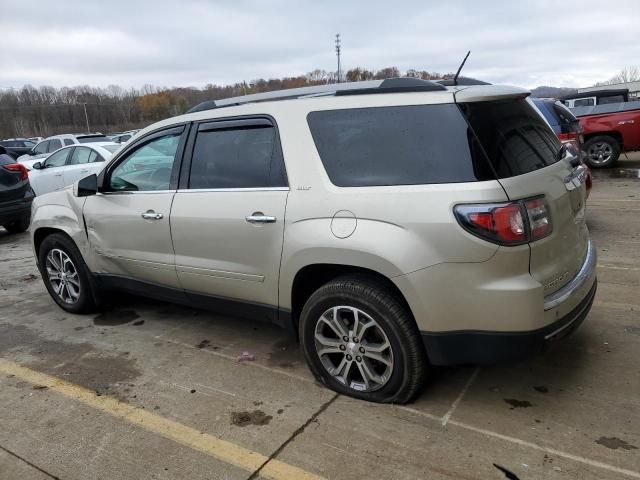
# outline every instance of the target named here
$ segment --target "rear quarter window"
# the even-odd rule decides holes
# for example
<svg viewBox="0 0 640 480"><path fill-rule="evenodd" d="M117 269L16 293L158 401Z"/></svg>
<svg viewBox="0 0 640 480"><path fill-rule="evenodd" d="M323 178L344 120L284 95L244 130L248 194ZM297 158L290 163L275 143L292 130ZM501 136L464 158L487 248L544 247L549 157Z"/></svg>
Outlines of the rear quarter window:
<svg viewBox="0 0 640 480"><path fill-rule="evenodd" d="M546 167L557 162L560 157L561 143L543 119L525 99L512 99L512 100L466 103L459 106L465 114L479 142L491 163L498 178L506 178L524 174Z"/></svg>
<svg viewBox="0 0 640 480"><path fill-rule="evenodd" d="M322 162L331 181L335 186L348 187L403 185L469 182L494 178L483 158L475 163L471 150L470 133L464 118L455 104L427 105L350 109L310 112L307 118L311 133Z"/></svg>

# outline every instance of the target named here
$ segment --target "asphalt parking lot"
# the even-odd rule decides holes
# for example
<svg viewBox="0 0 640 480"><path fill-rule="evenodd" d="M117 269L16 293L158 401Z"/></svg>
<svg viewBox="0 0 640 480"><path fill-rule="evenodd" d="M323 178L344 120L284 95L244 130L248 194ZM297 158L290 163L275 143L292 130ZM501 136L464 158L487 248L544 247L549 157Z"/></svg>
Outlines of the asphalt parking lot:
<svg viewBox="0 0 640 480"><path fill-rule="evenodd" d="M125 295L116 299L114 308L100 314L80 316L65 313L50 300L36 269L27 234L11 236L0 228L0 479L102 479L183 478L196 479L287 478L570 479L640 479L640 154L621 161L618 169L596 173L588 208L588 223L599 252L599 288L594 306L583 326L574 335L544 355L520 364L478 368L466 367L437 370L417 401L405 406L371 404L342 397L314 383L296 345L275 327ZM243 351L255 356L253 361L237 361Z"/></svg>

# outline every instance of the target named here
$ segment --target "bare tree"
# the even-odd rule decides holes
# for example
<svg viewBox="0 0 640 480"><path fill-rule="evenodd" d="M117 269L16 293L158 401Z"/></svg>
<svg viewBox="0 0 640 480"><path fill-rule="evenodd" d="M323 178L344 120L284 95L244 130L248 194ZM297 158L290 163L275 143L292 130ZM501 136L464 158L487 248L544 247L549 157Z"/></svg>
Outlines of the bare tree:
<svg viewBox="0 0 640 480"><path fill-rule="evenodd" d="M631 82L634 81L640 81L640 67L636 66L629 66L624 68L619 72L608 80L601 82L596 83L595 86L600 86Z"/></svg>

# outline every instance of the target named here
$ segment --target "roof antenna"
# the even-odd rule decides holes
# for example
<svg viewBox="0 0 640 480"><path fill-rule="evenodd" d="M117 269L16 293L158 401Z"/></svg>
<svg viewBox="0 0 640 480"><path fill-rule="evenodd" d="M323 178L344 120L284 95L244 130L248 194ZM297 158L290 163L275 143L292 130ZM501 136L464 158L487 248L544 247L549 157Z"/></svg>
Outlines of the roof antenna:
<svg viewBox="0 0 640 480"><path fill-rule="evenodd" d="M462 62L459 67L454 77L453 78L453 85L457 87L457 83L458 77L468 58L470 54L470 51L468 51Z"/></svg>

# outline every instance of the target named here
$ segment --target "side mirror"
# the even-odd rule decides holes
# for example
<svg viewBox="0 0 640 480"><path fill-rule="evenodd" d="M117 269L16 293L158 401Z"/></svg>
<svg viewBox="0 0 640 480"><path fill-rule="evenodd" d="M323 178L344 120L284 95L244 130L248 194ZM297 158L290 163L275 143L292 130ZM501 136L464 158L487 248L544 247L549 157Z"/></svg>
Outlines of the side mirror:
<svg viewBox="0 0 640 480"><path fill-rule="evenodd" d="M36 155L36 152L32 149L28 151L27 154L27 155L32 156Z"/></svg>
<svg viewBox="0 0 640 480"><path fill-rule="evenodd" d="M39 170L44 168L42 162L36 162L32 165L32 169Z"/></svg>
<svg viewBox="0 0 640 480"><path fill-rule="evenodd" d="M73 184L73 192L74 196L78 197L82 197L91 196L97 194L98 190L98 182L96 174L92 174L79 180Z"/></svg>

